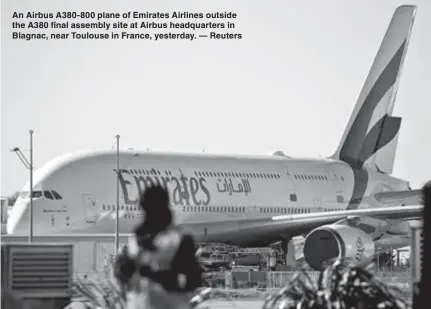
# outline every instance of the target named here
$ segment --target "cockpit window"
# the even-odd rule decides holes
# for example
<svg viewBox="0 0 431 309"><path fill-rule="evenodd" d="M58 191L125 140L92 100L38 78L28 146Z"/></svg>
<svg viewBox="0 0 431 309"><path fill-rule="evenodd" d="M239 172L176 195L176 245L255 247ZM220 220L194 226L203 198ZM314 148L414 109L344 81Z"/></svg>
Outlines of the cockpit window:
<svg viewBox="0 0 431 309"><path fill-rule="evenodd" d="M49 191L44 191L44 196L49 199L52 199L53 201L54 198L51 192Z"/></svg>
<svg viewBox="0 0 431 309"><path fill-rule="evenodd" d="M53 191L33 191L33 198L38 198L45 197L49 199L54 199L58 200L62 199L61 195L57 193L58 192L51 190ZM19 196L22 198L30 198L30 193L27 191L22 191Z"/></svg>
<svg viewBox="0 0 431 309"><path fill-rule="evenodd" d="M62 199L62 196L58 193L55 191L53 190L51 191L55 199L60 200Z"/></svg>
<svg viewBox="0 0 431 309"><path fill-rule="evenodd" d="M43 195L42 191L33 191L33 198L38 198L43 196Z"/></svg>

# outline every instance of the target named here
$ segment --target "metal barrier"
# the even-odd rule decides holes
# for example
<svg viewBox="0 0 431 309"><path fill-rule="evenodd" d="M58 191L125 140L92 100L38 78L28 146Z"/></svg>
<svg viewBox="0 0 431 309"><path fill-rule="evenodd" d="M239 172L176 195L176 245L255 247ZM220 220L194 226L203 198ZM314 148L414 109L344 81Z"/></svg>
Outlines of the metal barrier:
<svg viewBox="0 0 431 309"><path fill-rule="evenodd" d="M411 229L411 249L412 271L412 282L417 285L421 279L423 253L423 226L422 222L415 222L410 225Z"/></svg>
<svg viewBox="0 0 431 309"><path fill-rule="evenodd" d="M410 277L411 279L410 271L406 270L407 271L395 272L397 271L380 272L375 274L375 277L383 280L391 284L397 284L410 285ZM297 272L292 271L290 272L267 272L266 288L280 288L285 286L294 276ZM308 271L307 274L313 282L317 282L320 273L317 271Z"/></svg>
<svg viewBox="0 0 431 309"><path fill-rule="evenodd" d="M2 267L2 289L5 289L19 297L24 303L31 307L44 308L59 308L70 302L72 296L73 252L73 245L69 244L9 244L1 246Z"/></svg>
<svg viewBox="0 0 431 309"><path fill-rule="evenodd" d="M411 225L411 242L412 266L413 270L412 272L413 294L413 309L428 309L431 305L431 301L427 293L430 289L431 279L431 275L429 263L424 263L425 260L429 260L431 256L430 253L430 238L425 239L426 231L428 229L428 236L431 223L431 180L423 188L424 205L423 216L423 224L419 223Z"/></svg>
<svg viewBox="0 0 431 309"><path fill-rule="evenodd" d="M291 271L287 272L282 272L276 271L274 272L268 272L267 277L266 287L269 288L281 288L285 286L290 280L292 280L296 272ZM319 274L319 272L311 271L306 273L310 276L311 281L312 280L317 281Z"/></svg>

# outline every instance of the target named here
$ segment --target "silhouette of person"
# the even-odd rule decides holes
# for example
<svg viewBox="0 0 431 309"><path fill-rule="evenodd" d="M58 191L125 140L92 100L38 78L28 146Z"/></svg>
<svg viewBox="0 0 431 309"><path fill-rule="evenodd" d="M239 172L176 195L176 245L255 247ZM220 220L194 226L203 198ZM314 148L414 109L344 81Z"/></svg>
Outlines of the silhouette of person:
<svg viewBox="0 0 431 309"><path fill-rule="evenodd" d="M202 285L202 272L195 256L195 244L193 238L189 235L183 235L173 224L172 214L169 207L169 193L162 186L153 186L146 189L140 198L140 205L144 218L143 222L135 228L134 234L129 240L127 250L123 251L122 257L117 259L119 265L116 278L125 283L128 278L132 278L131 296L128 301L130 308L139 308L143 306L151 308L189 308L190 293Z"/></svg>

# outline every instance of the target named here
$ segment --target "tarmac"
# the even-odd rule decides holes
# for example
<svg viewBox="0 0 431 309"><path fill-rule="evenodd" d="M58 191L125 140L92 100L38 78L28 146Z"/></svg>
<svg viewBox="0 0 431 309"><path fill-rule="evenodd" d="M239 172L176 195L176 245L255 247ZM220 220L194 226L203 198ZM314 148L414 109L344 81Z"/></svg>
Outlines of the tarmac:
<svg viewBox="0 0 431 309"><path fill-rule="evenodd" d="M260 299L256 299L252 300L235 300L231 301L225 300L213 300L207 301L200 306L200 307L204 307L208 306L209 308L210 309L219 309L217 308L223 309L228 308L243 309L261 309L264 301Z"/></svg>
<svg viewBox="0 0 431 309"><path fill-rule="evenodd" d="M219 309L226 309L230 308L241 309L261 309L263 304L263 300L259 299L254 299L252 300L235 300L231 301L227 300L209 300L201 304L198 308ZM75 302L65 308L68 309L84 309L85 307L81 302Z"/></svg>

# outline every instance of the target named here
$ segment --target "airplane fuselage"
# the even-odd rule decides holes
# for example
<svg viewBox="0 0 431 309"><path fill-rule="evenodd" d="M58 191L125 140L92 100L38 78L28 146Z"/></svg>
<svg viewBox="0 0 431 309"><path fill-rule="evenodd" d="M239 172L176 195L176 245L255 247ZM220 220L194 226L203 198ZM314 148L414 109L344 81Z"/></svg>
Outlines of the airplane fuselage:
<svg viewBox="0 0 431 309"><path fill-rule="evenodd" d="M119 192L120 210L120 233L130 233L135 225L143 219L137 203L138 196L147 186L159 183L169 188L171 203L176 223L183 225L210 222L225 222L268 217L276 215L299 214L379 206L378 201L362 199L379 192L388 192L408 189L408 183L390 176L363 171L356 171L345 162L327 159L293 159L281 156L242 157L238 156L192 155L127 151L120 154ZM92 233L114 233L116 213L117 191L116 152L110 151L83 155L61 157L49 163L36 172L33 199L34 234L73 232ZM19 220L12 233L25 236L28 232L28 186L15 205L10 220ZM62 199L55 199L55 195L60 195ZM213 231L214 240L219 240ZM20 206L24 210L18 215Z"/></svg>

